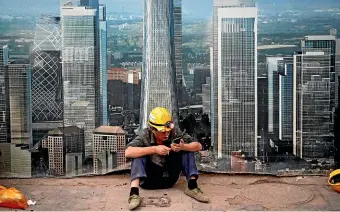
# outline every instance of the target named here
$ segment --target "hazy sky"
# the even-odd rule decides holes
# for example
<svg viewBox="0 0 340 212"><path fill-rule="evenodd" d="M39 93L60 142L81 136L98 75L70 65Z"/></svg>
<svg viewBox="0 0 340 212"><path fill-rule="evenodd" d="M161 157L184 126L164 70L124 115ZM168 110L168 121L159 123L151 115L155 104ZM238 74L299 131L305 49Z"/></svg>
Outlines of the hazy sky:
<svg viewBox="0 0 340 212"><path fill-rule="evenodd" d="M0 0L0 10L1 14L20 14L20 12L24 14L31 13L29 14L49 13L53 13L55 14L59 12L59 0ZM123 12L121 11L134 13L141 14L143 9L143 0L100 0L100 3L106 4L108 12ZM212 0L183 0L183 13L188 14L195 16L209 16L211 13ZM196 2L199 1L199 3Z"/></svg>
<svg viewBox="0 0 340 212"><path fill-rule="evenodd" d="M0 14L12 14L16 15L21 14L28 14L37 15L41 13L59 14L59 0L0 0ZM258 3L261 9L281 11L284 9L290 9L305 8L315 9L324 7L331 8L335 6L340 6L340 0L258 0ZM204 18L210 17L212 10L212 4L213 0L183 0L183 12L185 15L189 15L193 17ZM123 12L129 12L141 15L143 8L142 4L144 0L98 0L102 3L107 5L108 12Z"/></svg>

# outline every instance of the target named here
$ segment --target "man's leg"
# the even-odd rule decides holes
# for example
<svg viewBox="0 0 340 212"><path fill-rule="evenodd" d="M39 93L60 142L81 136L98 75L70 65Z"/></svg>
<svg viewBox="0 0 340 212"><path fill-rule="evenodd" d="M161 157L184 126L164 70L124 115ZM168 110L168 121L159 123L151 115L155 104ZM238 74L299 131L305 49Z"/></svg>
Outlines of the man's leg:
<svg viewBox="0 0 340 212"><path fill-rule="evenodd" d="M163 181L163 176L164 168L152 162L150 157L148 157L147 156L145 169L146 173L146 177L141 177L139 186L144 189L149 190L162 189L163 187L164 182Z"/></svg>
<svg viewBox="0 0 340 212"><path fill-rule="evenodd" d="M197 183L198 176L199 176L194 153L192 152L183 152L182 159L182 165L183 171L186 177L188 184L185 190L185 194L201 202L209 202L210 200L207 196L206 197L198 186Z"/></svg>
<svg viewBox="0 0 340 212"><path fill-rule="evenodd" d="M144 157L139 158L133 159L132 163L131 164L131 174L130 178L131 182L131 187L130 194L128 202L129 202L129 210L132 210L136 208L140 205L141 201L140 194L139 196L139 191L140 179L142 178L146 178L146 158Z"/></svg>
<svg viewBox="0 0 340 212"><path fill-rule="evenodd" d="M131 183L131 187L129 201L129 209L132 210L138 207L141 203L141 199L139 193L139 187L146 189L158 189L163 188L164 183L163 180L163 168L155 164L151 161L150 157L143 157L139 158L133 159L131 166L131 178L130 176Z"/></svg>
<svg viewBox="0 0 340 212"><path fill-rule="evenodd" d="M169 175L165 178L164 179L164 188L170 188L174 186L178 180L180 175L182 171L182 152L174 152L172 150L166 158L166 161L165 168L168 174Z"/></svg>

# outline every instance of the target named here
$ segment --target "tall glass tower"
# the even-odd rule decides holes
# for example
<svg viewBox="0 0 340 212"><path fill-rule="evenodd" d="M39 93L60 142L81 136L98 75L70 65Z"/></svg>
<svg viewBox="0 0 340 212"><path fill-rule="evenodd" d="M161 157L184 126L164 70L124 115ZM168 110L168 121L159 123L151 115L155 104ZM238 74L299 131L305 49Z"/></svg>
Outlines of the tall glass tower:
<svg viewBox="0 0 340 212"><path fill-rule="evenodd" d="M107 101L108 103L107 96L107 31L106 10L106 6L104 5L99 5L99 26L100 32L99 37L100 37L99 41L100 47L100 104L99 104L102 117L102 124L104 125L108 125L108 108Z"/></svg>
<svg viewBox="0 0 340 212"><path fill-rule="evenodd" d="M293 123L293 83L294 85L293 78L293 57L286 57L282 59L284 60L279 61L278 70L280 75L279 82L279 117L279 138L282 143L282 146L286 146L291 154L293 150L292 140L293 142L293 131L292 127Z"/></svg>
<svg viewBox="0 0 340 212"><path fill-rule="evenodd" d="M174 42L175 60L176 78L177 84L177 88L179 88L184 85L183 84L183 78L182 57L182 30L182 0L173 0L174 7L173 7L174 27Z"/></svg>
<svg viewBox="0 0 340 212"><path fill-rule="evenodd" d="M61 57L61 39L60 18L43 15L38 19L36 27L33 51L33 62L32 85L33 122L52 121L62 121L62 82Z"/></svg>
<svg viewBox="0 0 340 212"><path fill-rule="evenodd" d="M99 34L98 1L80 1L81 5L61 6L61 13L62 39L62 59L64 102L64 126L77 126L84 129L85 135L85 157L92 155L92 149L93 131L97 126L102 125L100 111L100 73L99 58L100 54L99 49Z"/></svg>
<svg viewBox="0 0 340 212"><path fill-rule="evenodd" d="M177 99L176 76L174 46L174 37L175 33L174 26L174 4L173 0L144 0L144 32L143 36L144 44L143 57L141 102L140 121L140 129L147 127L147 122L150 111L155 107L166 107L171 113L176 124L178 121L178 106Z"/></svg>
<svg viewBox="0 0 340 212"><path fill-rule="evenodd" d="M213 143L214 151L218 158L230 157L232 151L242 151L251 156L257 156L257 17L258 11L254 0L214 0L213 10L213 62L212 67L212 113L211 111Z"/></svg>
<svg viewBox="0 0 340 212"><path fill-rule="evenodd" d="M333 35L305 36L301 43L301 47L302 51L294 55L293 90L294 88L293 105L293 153L302 158L327 158L332 155L334 134L332 113L335 106L335 59L336 37Z"/></svg>
<svg viewBox="0 0 340 212"><path fill-rule="evenodd" d="M29 64L7 64L5 73L6 94L6 100L8 105L9 115L8 119L10 128L10 135L11 143L16 144L23 144L27 145L31 148L33 147L32 138L32 108L31 101L32 103L31 92L31 75L32 69Z"/></svg>
<svg viewBox="0 0 340 212"><path fill-rule="evenodd" d="M54 17L43 14L37 21L35 32L34 43L32 51L32 59L31 63L33 67L32 74L32 118L33 122L32 126L33 130L33 142L34 144L40 141L46 134L50 130L62 126L63 118L62 76L61 53L61 36L60 17Z"/></svg>
<svg viewBox="0 0 340 212"><path fill-rule="evenodd" d="M283 58L281 57L267 57L266 60L267 71L268 81L268 131L270 139L277 141L279 138L279 114L280 107L279 103L280 91L280 73L278 72L279 62L283 60Z"/></svg>
<svg viewBox="0 0 340 212"><path fill-rule="evenodd" d="M9 114L8 102L6 98L6 93L8 89L7 87L6 89L6 79L5 75L6 69L6 65L8 64L9 56L9 49L7 45L3 45L5 46L0 46L0 143L10 143L10 136L9 129L10 129L8 125L9 124L8 117L9 119Z"/></svg>

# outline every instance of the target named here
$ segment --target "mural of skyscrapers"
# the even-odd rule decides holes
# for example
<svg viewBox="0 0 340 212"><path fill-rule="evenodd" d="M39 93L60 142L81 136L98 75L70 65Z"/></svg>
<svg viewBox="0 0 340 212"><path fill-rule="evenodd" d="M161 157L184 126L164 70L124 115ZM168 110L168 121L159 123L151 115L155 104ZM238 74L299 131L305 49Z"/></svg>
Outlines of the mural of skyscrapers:
<svg viewBox="0 0 340 212"><path fill-rule="evenodd" d="M55 17L44 14L37 21L35 32L33 49L32 50L32 64L33 68L32 73L32 114L33 142L34 144L40 141L49 130L62 126L63 118L62 73L61 58L61 38L60 17Z"/></svg>
<svg viewBox="0 0 340 212"><path fill-rule="evenodd" d="M100 44L100 85L100 101L99 106L102 108L99 110L103 112L101 112L102 118L102 124L104 125L108 125L108 108L107 101L108 103L107 94L107 63L107 31L106 10L106 6L101 4L100 6L99 4L99 18L100 38L99 42Z"/></svg>
<svg viewBox="0 0 340 212"><path fill-rule="evenodd" d="M31 177L36 174L40 175L71 176L87 174L102 174L129 167L123 152L126 144L132 140L140 130L146 127L150 111L155 107L164 107L171 111L176 126L185 130L204 146L198 157L203 169L239 172L261 172L272 173L293 170L329 169L333 164L336 150L335 109L339 102L340 56L340 43L335 29L331 29L329 34L309 35L309 31L298 28L294 29L305 36L283 39L262 32L264 24L270 25L259 10L256 0L212 0L212 22L198 21L188 21L189 14L182 8L183 0L143 0L143 19L137 15L116 14L98 0L59 0L60 14L38 16L32 24L35 33L28 33L27 46L22 47L23 39L0 39L0 168L0 177ZM197 27L209 25L209 30L201 30ZM29 55L22 55L21 51L29 51ZM13 43L21 43L14 47Z"/></svg>
<svg viewBox="0 0 340 212"><path fill-rule="evenodd" d="M5 74L6 78L5 82L8 89L6 92L9 97L6 98L9 110L9 114L10 138L12 144L23 144L32 147L32 125L31 127L32 119L32 108L31 85L31 77L32 67L28 64L10 64L6 66Z"/></svg>
<svg viewBox="0 0 340 212"><path fill-rule="evenodd" d="M217 158L230 157L231 152L240 150L245 152L251 156L257 156L257 8L254 1L245 1L241 0L237 1L219 0L215 0L213 4L213 49L212 98L212 112L211 116L212 122L213 147Z"/></svg>
<svg viewBox="0 0 340 212"><path fill-rule="evenodd" d="M61 6L61 13L62 41L62 59L64 102L64 126L77 126L85 130L85 156L91 156L92 152L92 138L93 130L98 125L102 124L98 121L101 120L99 93L100 89L98 84L100 75L99 58L99 41L98 43L99 34L97 28L99 26L97 13L98 5L93 2L93 5L75 6Z"/></svg>
<svg viewBox="0 0 340 212"><path fill-rule="evenodd" d="M332 112L335 107L335 46L336 38L332 35L326 36L305 36L301 43L301 51L294 55L294 78L293 117L293 143L294 153L300 157L308 159L317 158L325 158L330 156L334 152L333 145L333 141L334 137Z"/></svg>
<svg viewBox="0 0 340 212"><path fill-rule="evenodd" d="M175 62L176 78L177 83L176 87L179 88L183 86L183 78L182 57L183 53L182 42L182 0L173 0L173 6L174 36L174 43L175 59L174 57Z"/></svg>
<svg viewBox="0 0 340 212"><path fill-rule="evenodd" d="M8 116L7 111L8 113L8 108L6 98L6 94L5 73L5 69L8 62L9 55L8 54L8 46L6 45L4 46L0 46L0 143L9 143L9 137L10 139L9 132L9 128L7 118Z"/></svg>
<svg viewBox="0 0 340 212"><path fill-rule="evenodd" d="M144 20L143 24L144 28L143 41L144 41L143 56L142 79L142 87L140 121L140 128L146 128L149 114L153 108L159 106L167 108L172 114L175 123L178 123L178 104L177 99L176 76L174 48L174 4L173 0L166 0L162 1L154 0L144 0Z"/></svg>
<svg viewBox="0 0 340 212"><path fill-rule="evenodd" d="M293 67L294 69L293 62L293 57L285 57L278 63L279 81L279 138L281 146L285 148L287 152L291 154L293 150L292 146L293 136L293 130L292 128L293 122Z"/></svg>

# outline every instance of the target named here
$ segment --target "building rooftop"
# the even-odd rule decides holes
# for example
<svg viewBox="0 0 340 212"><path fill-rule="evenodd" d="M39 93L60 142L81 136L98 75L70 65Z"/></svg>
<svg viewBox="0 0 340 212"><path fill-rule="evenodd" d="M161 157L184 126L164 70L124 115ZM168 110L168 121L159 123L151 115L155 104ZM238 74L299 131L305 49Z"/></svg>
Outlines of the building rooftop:
<svg viewBox="0 0 340 212"><path fill-rule="evenodd" d="M69 126L67 127L59 127L49 131L47 134L49 136L60 136L64 134L75 133L73 132L78 132L82 131L82 129L76 126Z"/></svg>
<svg viewBox="0 0 340 212"><path fill-rule="evenodd" d="M117 126L101 126L97 128L94 131L94 133L101 134L126 134L126 133L121 127Z"/></svg>
<svg viewBox="0 0 340 212"><path fill-rule="evenodd" d="M336 40L336 37L333 35L310 35L308 36L304 36L304 40L312 40L310 41L317 40Z"/></svg>

